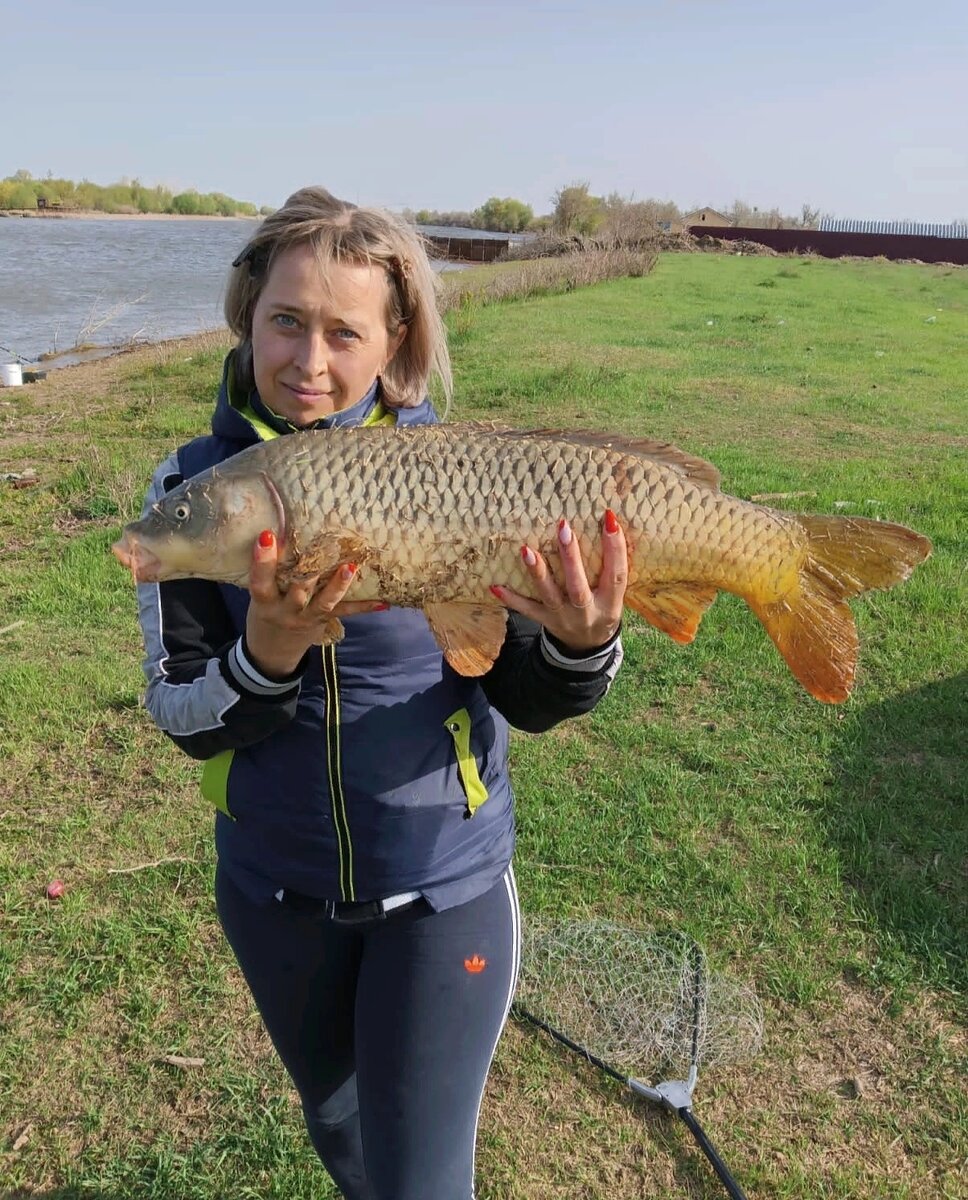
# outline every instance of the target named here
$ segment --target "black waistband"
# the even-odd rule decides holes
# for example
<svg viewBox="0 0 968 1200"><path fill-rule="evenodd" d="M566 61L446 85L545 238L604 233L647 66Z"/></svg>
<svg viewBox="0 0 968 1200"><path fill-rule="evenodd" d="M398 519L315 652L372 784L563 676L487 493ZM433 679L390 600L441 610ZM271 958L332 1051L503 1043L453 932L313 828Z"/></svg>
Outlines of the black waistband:
<svg viewBox="0 0 968 1200"><path fill-rule="evenodd" d="M325 900L307 896L284 889L276 898L287 907L307 915L344 924L354 924L386 918L410 910L421 898L414 899L388 910L384 909L383 902L379 900L358 902Z"/></svg>

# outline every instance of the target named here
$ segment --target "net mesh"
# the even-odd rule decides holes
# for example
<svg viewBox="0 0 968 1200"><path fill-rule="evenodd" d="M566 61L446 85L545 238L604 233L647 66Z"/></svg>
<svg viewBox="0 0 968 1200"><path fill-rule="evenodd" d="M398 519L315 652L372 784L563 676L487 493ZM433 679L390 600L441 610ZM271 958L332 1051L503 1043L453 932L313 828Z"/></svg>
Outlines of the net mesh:
<svg viewBox="0 0 968 1200"><path fill-rule="evenodd" d="M516 999L517 1006L551 1026L627 1076L648 1079L661 1074L683 1079L689 1068L739 1062L753 1057L762 1045L763 1011L752 989L724 975L708 972L702 950L686 935L628 928L606 921L556 921L530 917L524 927L522 967Z"/></svg>

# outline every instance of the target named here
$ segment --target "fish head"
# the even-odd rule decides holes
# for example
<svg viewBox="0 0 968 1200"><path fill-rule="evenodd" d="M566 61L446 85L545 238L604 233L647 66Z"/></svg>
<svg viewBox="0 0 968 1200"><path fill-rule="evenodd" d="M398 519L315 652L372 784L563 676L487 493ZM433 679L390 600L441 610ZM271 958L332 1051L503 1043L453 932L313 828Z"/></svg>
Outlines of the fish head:
<svg viewBox="0 0 968 1200"><path fill-rule="evenodd" d="M119 541L111 548L115 556L133 575L137 582L157 582L196 577L247 586L254 544L262 530L272 530L281 549L285 539L285 514L279 495L269 477L261 472L239 472L215 468L183 483L155 503L142 519L126 526Z"/></svg>

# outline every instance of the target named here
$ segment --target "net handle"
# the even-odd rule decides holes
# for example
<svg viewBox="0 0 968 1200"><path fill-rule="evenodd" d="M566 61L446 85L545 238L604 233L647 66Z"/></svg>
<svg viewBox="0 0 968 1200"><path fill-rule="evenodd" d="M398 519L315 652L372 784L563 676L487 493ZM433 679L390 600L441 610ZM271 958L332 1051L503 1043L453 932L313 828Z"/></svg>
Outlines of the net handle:
<svg viewBox="0 0 968 1200"><path fill-rule="evenodd" d="M607 1063L567 1036L520 1005L515 1003L512 1007L512 1014L520 1020L524 1020L547 1033L554 1039L585 1059L607 1075L624 1085L629 1083L628 1077L620 1073Z"/></svg>
<svg viewBox="0 0 968 1200"><path fill-rule="evenodd" d="M723 1184L732 1200L747 1200L746 1195L732 1175L690 1108L683 1107L676 1110L679 1116L687 1126L720 1180Z"/></svg>
<svg viewBox="0 0 968 1200"><path fill-rule="evenodd" d="M549 1034L552 1038L585 1059L608 1076L628 1087L634 1093L674 1110L687 1126L732 1200L748 1200L691 1110L691 1086L683 1082L652 1088L640 1081L624 1075L560 1031L518 1004L514 1004L511 1011L517 1019L526 1021Z"/></svg>

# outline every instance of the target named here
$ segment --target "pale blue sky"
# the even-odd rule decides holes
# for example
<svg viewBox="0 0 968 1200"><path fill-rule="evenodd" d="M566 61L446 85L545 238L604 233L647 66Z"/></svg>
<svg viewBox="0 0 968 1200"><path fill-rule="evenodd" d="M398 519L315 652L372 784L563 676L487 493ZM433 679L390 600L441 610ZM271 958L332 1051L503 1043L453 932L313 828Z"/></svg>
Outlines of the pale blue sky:
<svg viewBox="0 0 968 1200"><path fill-rule="evenodd" d="M169 0L147 9L136 0L47 0L33 5L6 3L0 27L1 177L21 168L107 184L123 176L277 205L297 186L314 181L349 199L394 207L472 209L491 195L514 195L544 213L557 186L586 179L594 192L672 199L683 207L728 205L735 199L797 213L803 201L838 216L946 221L968 217L968 0L915 4L886 0L643 0L639 3L471 3L297 0Z"/></svg>

